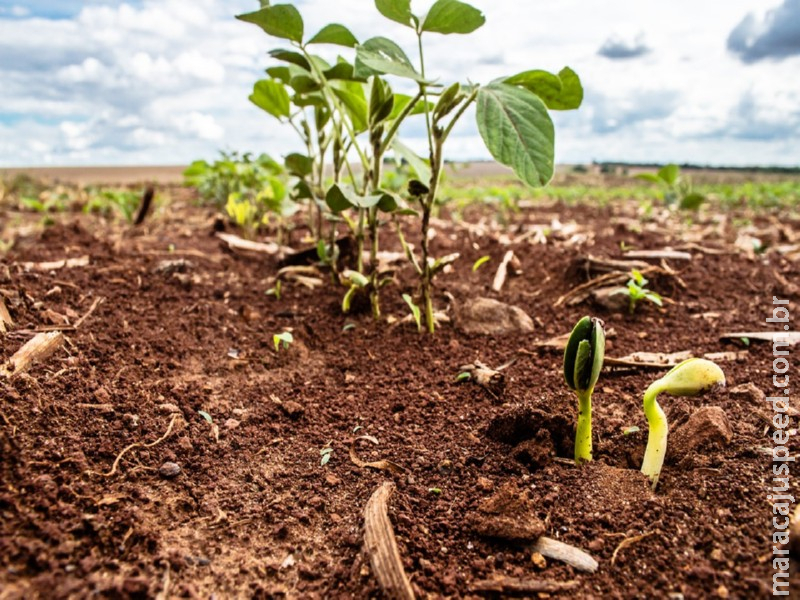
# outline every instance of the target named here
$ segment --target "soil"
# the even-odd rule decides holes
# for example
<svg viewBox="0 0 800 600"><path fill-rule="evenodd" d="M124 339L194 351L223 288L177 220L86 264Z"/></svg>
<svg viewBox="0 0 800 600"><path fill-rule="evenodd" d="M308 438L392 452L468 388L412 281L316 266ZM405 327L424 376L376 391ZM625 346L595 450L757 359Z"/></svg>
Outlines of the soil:
<svg viewBox="0 0 800 600"><path fill-rule="evenodd" d="M176 199L169 211L134 230L83 215L60 215L52 227L27 229L0 264L0 287L16 325L0 339L0 357L7 359L39 329L53 327L58 313L74 324L100 298L105 299L68 338L63 349L30 372L0 383L0 598L237 598L241 597L358 598L381 596L363 549L363 509L371 494L387 479L396 484L389 511L405 568L418 597L478 597L474 583L499 576L579 583L567 596L586 598L757 598L771 594L772 552L769 406L757 392L772 389L772 346L719 340L725 331L766 330L773 295L798 301L799 263L777 253L749 256L734 247L733 217L639 222L634 208L544 205L518 213L508 230L491 228L484 209L469 210L464 224L435 223L434 255L461 252L461 258L437 280L436 306L454 313L466 299L483 295L521 307L534 319L534 332L498 336L467 335L444 323L434 336L418 334L414 325L400 321L409 313L400 293L415 293L412 268L402 265L383 295L383 313L396 321L374 323L368 312L345 316L339 311L343 289L329 284L313 289L285 282L280 299L265 295L278 268L278 257L234 255L214 237L214 213L194 206L185 192L172 190ZM609 333L606 356L621 357L636 351L743 352L739 361L720 362L729 385L698 398L660 398L675 430L701 407L718 406L726 412L733 438L712 440L666 463L655 494L638 470L647 434L640 400L655 371L605 370L594 396L594 462L579 468L570 463L576 399L563 382L560 350L537 349L537 343L565 334L584 313L602 317ZM587 255L621 258L621 242L638 249L676 248L700 233L690 261L669 261L678 275L654 277L651 287L669 299L663 308L641 304L632 316L590 305L554 306L559 298L584 280L574 261ZM587 550L601 565L592 575L538 555L524 542L483 537L481 505L513 488L547 536ZM497 389L456 381L460 366L479 361L494 368L517 357ZM509 279L500 294L490 291L494 273L507 249L514 249L524 274ZM755 225L784 238L799 230L796 216L761 214ZM538 223L550 225L554 217L575 230L554 228L545 245L513 240ZM89 255L89 266L26 272L21 263L79 257ZM352 443L361 461L389 460L404 468L400 474L357 466L348 455ZM272 335L291 330L295 339L288 349L275 352ZM399 250L393 235L385 233L384 249ZM484 254L493 258L474 273L470 267ZM291 246L302 247L300 226L291 233ZM800 352L791 352L791 375L798 371ZM791 492L800 497L800 478L792 479ZM753 394L730 391L751 382ZM32 218L5 212L1 220ZM378 445L353 439L373 435ZM800 451L795 434L790 449Z"/></svg>

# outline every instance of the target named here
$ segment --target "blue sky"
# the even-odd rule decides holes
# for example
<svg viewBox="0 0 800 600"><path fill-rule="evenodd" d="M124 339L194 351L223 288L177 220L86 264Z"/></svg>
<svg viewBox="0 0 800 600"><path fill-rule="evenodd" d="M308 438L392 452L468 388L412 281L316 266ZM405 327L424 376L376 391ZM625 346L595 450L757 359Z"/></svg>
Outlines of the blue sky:
<svg viewBox="0 0 800 600"><path fill-rule="evenodd" d="M580 74L586 90L584 106L576 112L555 114L557 160L564 163L612 160L720 164L800 165L800 0L675 0L668 2L562 0L555 2L508 0L471 0L485 15L488 23L472 36L433 36L428 47L430 70L440 79L484 82L530 68L557 70L568 64ZM236 21L232 15L256 9L258 0L147 0L120 2L97 0L0 0L0 166L107 164L175 164L214 156L219 149L266 152L279 156L299 149L291 129L282 127L247 101L247 96L269 62L266 51L281 44L253 26ZM329 21L344 21L362 41L371 35L385 35L399 42L415 58L414 41L402 27L380 17L370 0L304 0L298 3L310 34ZM456 160L489 157L469 114L450 139L449 157ZM424 148L421 125L412 123L406 131L412 147ZM423 13L431 1L413 0L414 11Z"/></svg>

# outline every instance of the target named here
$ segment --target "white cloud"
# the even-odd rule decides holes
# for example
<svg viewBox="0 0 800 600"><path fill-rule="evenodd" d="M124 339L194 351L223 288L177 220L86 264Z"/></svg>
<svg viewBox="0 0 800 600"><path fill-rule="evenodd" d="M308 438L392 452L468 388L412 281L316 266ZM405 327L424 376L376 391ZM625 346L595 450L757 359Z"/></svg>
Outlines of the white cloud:
<svg viewBox="0 0 800 600"><path fill-rule="evenodd" d="M744 66L725 46L730 35L750 12L763 19L770 7L757 0L728 0L723 10L715 0L677 0L671 3L644 3L631 0L609 0L601 5L569 0L547 3L522 3L517 0L471 0L487 16L487 26L470 36L431 36L426 42L429 75L445 81L456 79L481 82L535 67L556 71L568 64L580 74L586 89L585 104L578 112L555 114L558 161L627 160L798 164L800 157L793 141L800 133L800 81L793 76L800 65L800 56ZM269 62L266 51L282 44L251 25L233 20L233 14L256 9L256 0L145 0L137 3L89 2L71 19L50 20L28 14L0 13L0 165L37 164L187 162L200 156L210 158L221 148L268 152L276 156L300 149L290 128L284 128L249 103L247 96ZM371 0L305 0L298 5L305 18L307 38L329 21L344 22L361 39L383 34L401 44L416 61L414 33L379 16ZM453 159L488 157L469 113L456 131L446 152ZM413 146L423 149L421 121L407 128ZM633 61L608 60L597 53L605 45L611 54L637 54ZM330 60L345 49L320 46L320 53ZM393 80L395 89L408 89L408 84ZM432 2L412 3L418 12Z"/></svg>

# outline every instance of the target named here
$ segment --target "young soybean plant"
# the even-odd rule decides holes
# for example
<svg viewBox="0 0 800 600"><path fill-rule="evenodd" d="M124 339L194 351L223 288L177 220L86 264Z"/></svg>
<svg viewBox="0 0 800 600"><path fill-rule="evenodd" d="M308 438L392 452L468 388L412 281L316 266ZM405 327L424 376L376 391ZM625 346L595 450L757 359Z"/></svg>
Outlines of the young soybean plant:
<svg viewBox="0 0 800 600"><path fill-rule="evenodd" d="M579 407L575 441L575 464L592 460L592 395L603 365L605 346L605 334L602 321L586 316L577 323L570 336L564 353L564 374L567 385L578 395Z"/></svg>
<svg viewBox="0 0 800 600"><path fill-rule="evenodd" d="M482 26L486 20L479 10L459 0L436 0L426 15L418 16L411 11L410 0L375 0L376 7L383 16L413 30L418 40L418 68L414 66L404 51L393 41L384 37L374 37L357 46L355 73L362 76L385 75L414 81L424 102L429 158L427 164L418 157L404 156L414 167L419 179L409 182L410 197L421 206L421 261L417 261L411 252L407 253L419 276L426 329L432 333L435 328L432 289L433 278L443 266L430 258L428 230L432 211L435 205L444 156L443 149L454 127L470 106L475 102L478 129L488 150L497 161L512 168L521 180L534 187L543 186L552 178L554 167L554 128L547 109L566 110L578 108L582 102L583 90L578 76L567 66L557 74L541 70L530 70L508 77L502 77L486 85L440 84L429 79L425 61L423 37L432 34L470 34ZM438 100L431 110L427 100L429 95L438 95ZM394 144L393 149L400 154L408 154L402 145Z"/></svg>
<svg viewBox="0 0 800 600"><path fill-rule="evenodd" d="M663 464L667 449L668 424L665 414L656 400L660 393L665 392L675 396L697 396L715 387L725 385L725 376L719 366L709 360L697 358L690 358L677 365L661 378L652 383L645 392L643 406L649 428L648 440L641 471L650 478L654 490L656 486Z"/></svg>

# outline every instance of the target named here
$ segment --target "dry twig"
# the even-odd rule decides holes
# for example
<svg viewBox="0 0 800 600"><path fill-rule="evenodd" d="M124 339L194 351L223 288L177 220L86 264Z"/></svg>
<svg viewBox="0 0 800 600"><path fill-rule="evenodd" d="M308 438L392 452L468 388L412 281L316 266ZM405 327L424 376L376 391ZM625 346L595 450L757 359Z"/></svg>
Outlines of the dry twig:
<svg viewBox="0 0 800 600"><path fill-rule="evenodd" d="M388 516L388 501L395 488L394 484L390 482L384 482L372 495L366 505L364 512L364 547L374 573L385 596L391 600L410 600L415 597L408 578L404 570L394 532Z"/></svg>
<svg viewBox="0 0 800 600"><path fill-rule="evenodd" d="M629 537L624 539L617 547L614 551L611 558L611 565L614 565L619 552L626 548L647 538L657 533L657 531L653 531L641 535Z"/></svg>
<svg viewBox="0 0 800 600"><path fill-rule="evenodd" d="M86 473L97 475L104 477L108 477L112 476L116 473L119 463L124 455L131 450L138 447L148 448L153 447L166 440L171 435L174 424L179 415L175 414L172 418L165 434L161 437L153 442L149 443L136 442L123 449L116 458L109 473L101 473L93 471L89 471Z"/></svg>

